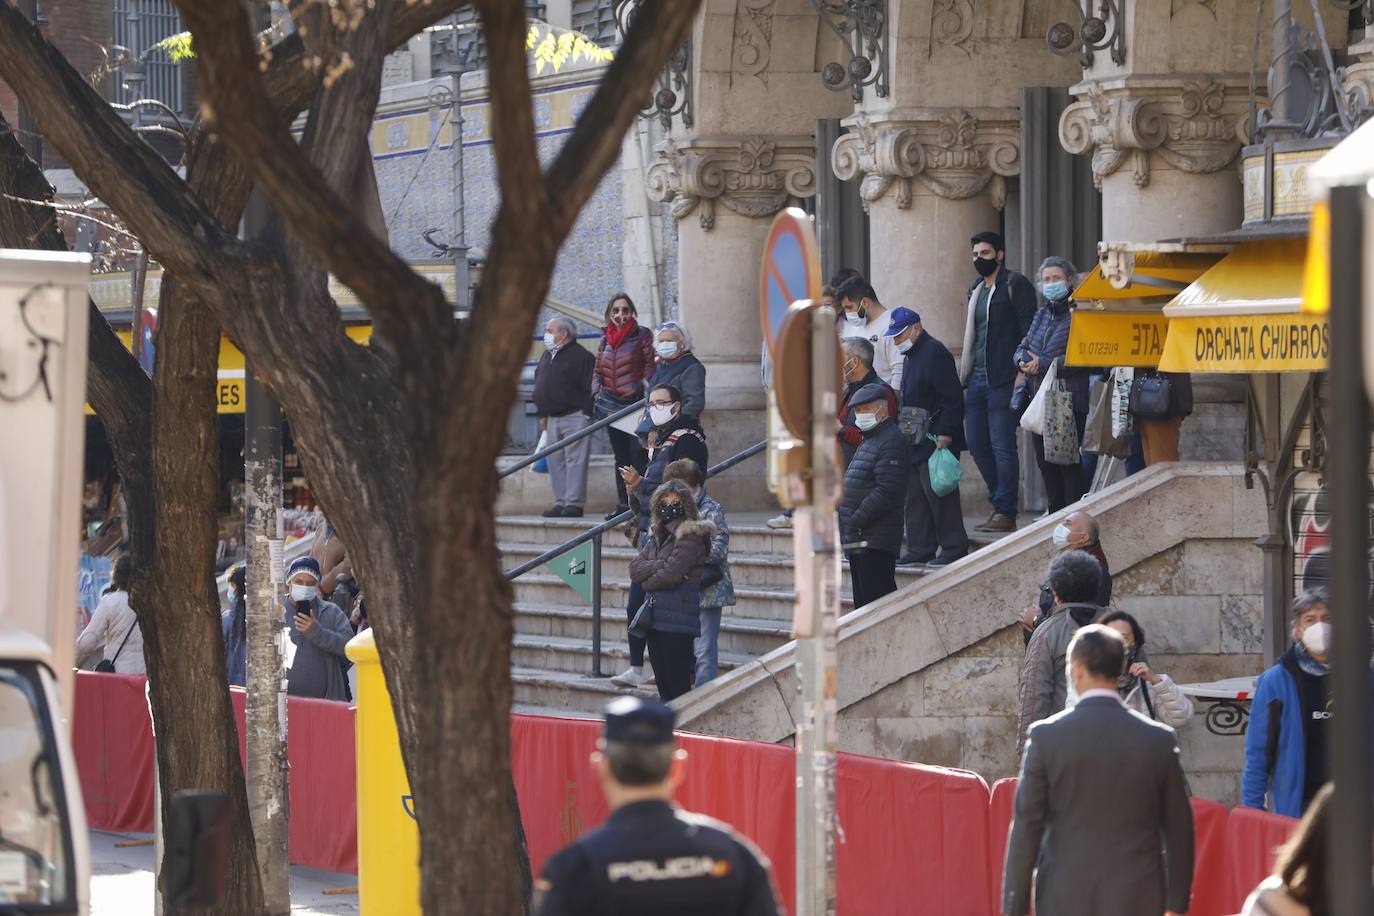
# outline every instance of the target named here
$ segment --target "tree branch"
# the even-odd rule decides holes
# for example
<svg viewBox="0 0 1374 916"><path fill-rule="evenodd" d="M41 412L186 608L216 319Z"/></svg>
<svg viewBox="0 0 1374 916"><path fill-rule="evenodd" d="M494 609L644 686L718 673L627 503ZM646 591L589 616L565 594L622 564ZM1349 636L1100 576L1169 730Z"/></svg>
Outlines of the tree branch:
<svg viewBox="0 0 1374 916"><path fill-rule="evenodd" d="M631 127L663 66L685 38L702 0L659 0L638 5L626 38L574 130L547 173L553 228L559 245L571 230L579 213L608 170L619 160L625 133Z"/></svg>
<svg viewBox="0 0 1374 916"><path fill-rule="evenodd" d="M379 331L406 352L420 357L438 352L456 337L449 306L440 289L414 272L384 241L358 227L347 204L336 194L290 136L284 119L274 112L263 86L246 13L237 0L176 0L184 19L193 32L202 82L215 123L223 127L219 136L272 199L279 213L325 267L356 292L368 308Z"/></svg>
<svg viewBox="0 0 1374 916"><path fill-rule="evenodd" d="M213 284L214 246L226 240L226 232L164 160L136 134L9 0L0 0L0 76L20 95L42 133L107 204L120 213L163 265L204 284Z"/></svg>

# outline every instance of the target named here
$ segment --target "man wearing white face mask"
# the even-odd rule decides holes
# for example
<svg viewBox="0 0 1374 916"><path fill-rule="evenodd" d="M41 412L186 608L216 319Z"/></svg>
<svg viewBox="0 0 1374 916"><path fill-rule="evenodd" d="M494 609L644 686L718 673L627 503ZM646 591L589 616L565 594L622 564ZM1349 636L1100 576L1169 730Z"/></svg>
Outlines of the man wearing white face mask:
<svg viewBox="0 0 1374 916"><path fill-rule="evenodd" d="M1094 557L1101 566L1101 577L1095 603L1104 609L1111 604L1112 584L1109 563L1100 543L1100 531L1096 521L1088 512L1079 510L1068 515L1052 532L1052 541L1059 553L1075 550L1080 550ZM1054 604L1049 583L1041 585L1037 603L1026 606L1019 619L1024 629L1023 636L1027 644L1034 630L1049 618Z"/></svg>
<svg viewBox="0 0 1374 916"><path fill-rule="evenodd" d="M883 381L897 391L901 391L904 361L895 341L884 335L890 323L890 313L878 300L876 293L866 280L856 275L846 280L836 288L834 300L843 309L844 322L841 334L842 339L858 337L868 340L874 347L873 369Z"/></svg>
<svg viewBox="0 0 1374 916"><path fill-rule="evenodd" d="M1332 720L1329 658L1332 628L1326 589L1320 588L1307 590L1295 600L1291 616L1294 644L1257 682L1247 730L1241 800L1246 807L1264 809L1266 793L1272 797L1273 812L1298 818L1328 778L1327 735Z"/></svg>
<svg viewBox="0 0 1374 916"><path fill-rule="evenodd" d="M545 351L536 367L532 397L541 428L547 435L545 444L552 444L577 433L589 424L593 408L592 379L596 358L587 350L576 343L576 324L565 316L555 316L546 325L544 336ZM546 517L582 517L585 498L591 438L587 437L548 456L549 476L554 495L554 506L542 514Z"/></svg>
<svg viewBox="0 0 1374 916"><path fill-rule="evenodd" d="M288 592L281 600L285 613L284 625L289 628L289 637L296 648L288 678L288 691L290 695L343 701L347 698L345 670L340 661L345 658L344 646L354 634L347 616L336 605L321 598L319 592L321 574L318 562L313 557L303 556L293 561L288 570Z"/></svg>

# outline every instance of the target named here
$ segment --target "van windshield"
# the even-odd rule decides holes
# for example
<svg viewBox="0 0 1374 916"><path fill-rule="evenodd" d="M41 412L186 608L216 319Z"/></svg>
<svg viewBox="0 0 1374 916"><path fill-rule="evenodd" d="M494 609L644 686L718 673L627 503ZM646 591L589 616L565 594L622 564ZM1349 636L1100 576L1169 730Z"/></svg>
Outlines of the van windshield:
<svg viewBox="0 0 1374 916"><path fill-rule="evenodd" d="M0 913L72 912L76 906L71 843L67 833L67 805L62 789L60 766L44 673L37 664L0 663Z"/></svg>

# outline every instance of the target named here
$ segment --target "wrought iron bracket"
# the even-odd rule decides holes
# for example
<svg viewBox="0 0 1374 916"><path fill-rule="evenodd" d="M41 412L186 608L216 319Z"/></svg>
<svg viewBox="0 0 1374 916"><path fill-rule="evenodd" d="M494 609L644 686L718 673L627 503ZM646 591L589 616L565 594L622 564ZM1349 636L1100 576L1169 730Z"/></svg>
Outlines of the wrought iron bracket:
<svg viewBox="0 0 1374 916"><path fill-rule="evenodd" d="M848 87L855 103L862 102L865 88L872 86L878 98L886 98L889 94L888 61L888 0L811 0L824 23L840 37L849 55L848 62L831 61L822 68L821 77L823 84L832 91L842 91Z"/></svg>
<svg viewBox="0 0 1374 916"><path fill-rule="evenodd" d="M691 70L692 60L692 44L690 35L671 55L657 79L655 91L640 112L640 117L646 119L657 117L665 130L670 130L674 117L680 117L684 127L690 129L694 126ZM641 5L649 0L616 0L614 12L619 32L622 37L628 33L631 24Z"/></svg>
<svg viewBox="0 0 1374 916"><path fill-rule="evenodd" d="M1124 65L1126 60L1124 36L1124 0L1099 0L1096 15L1093 11L1093 0L1081 0L1080 21L1077 27L1067 22L1055 22L1046 32L1046 43L1051 51L1058 54L1078 54L1081 66L1086 69L1092 66L1095 52L1110 49L1111 60L1118 65Z"/></svg>

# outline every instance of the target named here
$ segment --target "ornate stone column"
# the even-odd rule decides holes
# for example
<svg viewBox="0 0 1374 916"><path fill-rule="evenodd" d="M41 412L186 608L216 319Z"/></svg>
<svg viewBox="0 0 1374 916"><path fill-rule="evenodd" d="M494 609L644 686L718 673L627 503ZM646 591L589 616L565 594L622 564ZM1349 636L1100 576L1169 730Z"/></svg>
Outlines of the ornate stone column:
<svg viewBox="0 0 1374 916"><path fill-rule="evenodd" d="M970 236L979 231L999 228L999 211L1006 202L1006 177L1019 174L1019 115L1014 108L908 108L855 116L845 122L852 130L837 141L832 152L833 169L842 180L860 180L860 194L870 215L871 281L885 306L909 306L921 313L925 327L957 355L962 348L966 309L966 290L975 277L968 255Z"/></svg>
<svg viewBox="0 0 1374 916"><path fill-rule="evenodd" d="M1233 165L1243 143L1243 133L1248 113L1248 82L1242 77L1216 78L1206 75L1126 76L1084 81L1071 89L1078 101L1065 110L1060 122L1060 141L1073 154L1091 155L1094 181L1104 193L1103 238L1112 241L1151 241L1232 231L1241 224L1243 189Z"/></svg>
<svg viewBox="0 0 1374 916"><path fill-rule="evenodd" d="M772 216L816 192L814 143L810 136L756 136L702 136L660 143L645 181L650 198L669 203L678 228L680 315L693 337L694 351L707 367L707 407L704 420L713 460L722 459L760 440L764 434L764 397L760 371L761 333L756 299L761 255ZM761 504L757 467L751 478L744 478L749 489L739 494L740 506ZM725 479L712 487L715 492L731 485Z"/></svg>

